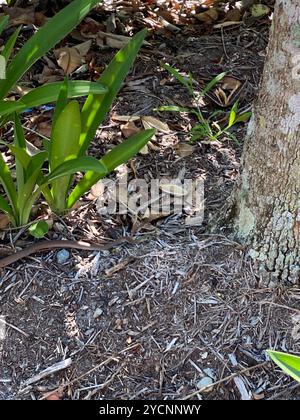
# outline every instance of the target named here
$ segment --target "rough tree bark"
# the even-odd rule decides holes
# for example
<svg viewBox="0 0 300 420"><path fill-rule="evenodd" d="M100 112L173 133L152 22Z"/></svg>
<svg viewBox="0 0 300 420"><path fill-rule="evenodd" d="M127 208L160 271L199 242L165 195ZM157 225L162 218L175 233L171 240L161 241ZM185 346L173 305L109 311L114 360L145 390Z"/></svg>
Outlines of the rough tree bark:
<svg viewBox="0 0 300 420"><path fill-rule="evenodd" d="M250 255L269 273L268 277L278 282L285 281L299 284L300 280L300 0L277 0L270 37L265 67L258 100L254 108L253 115L249 125L242 160L242 167L239 181L233 195L235 224L236 230L240 238L251 245Z"/></svg>

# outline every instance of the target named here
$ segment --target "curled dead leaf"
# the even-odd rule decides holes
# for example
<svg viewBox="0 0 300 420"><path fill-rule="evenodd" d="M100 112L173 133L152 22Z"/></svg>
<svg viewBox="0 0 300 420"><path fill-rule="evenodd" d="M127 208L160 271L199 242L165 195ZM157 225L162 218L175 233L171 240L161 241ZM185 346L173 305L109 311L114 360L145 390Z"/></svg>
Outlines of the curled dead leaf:
<svg viewBox="0 0 300 420"><path fill-rule="evenodd" d="M154 117L150 116L144 116L140 118L145 129L153 128L157 129L157 131L167 134L170 132L170 128L169 128L168 124L164 123L158 119Z"/></svg>
<svg viewBox="0 0 300 420"><path fill-rule="evenodd" d="M63 69L64 73L68 75L72 73L84 63L84 58L88 52L92 43L91 39L87 41L74 47L66 47L55 50L54 53L57 60L58 65Z"/></svg>
<svg viewBox="0 0 300 420"><path fill-rule="evenodd" d="M0 213L0 230L6 229L10 223L10 221L9 217L5 214Z"/></svg>
<svg viewBox="0 0 300 420"><path fill-rule="evenodd" d="M211 24L216 21L217 21L218 17L218 12L216 9L212 8L204 12L196 14L195 17L198 20L206 24Z"/></svg>
<svg viewBox="0 0 300 420"><path fill-rule="evenodd" d="M177 185L174 183L170 183L172 184L162 184L161 183L160 188L162 191L174 196L181 197L185 196L188 192L188 190L181 185Z"/></svg>
<svg viewBox="0 0 300 420"><path fill-rule="evenodd" d="M135 134L136 134L141 131L139 127L137 127L135 123L132 121L130 121L123 125L121 125L121 129L122 133L125 138L128 138Z"/></svg>
<svg viewBox="0 0 300 420"><path fill-rule="evenodd" d="M189 144L184 143L180 143L175 147L177 154L181 157L186 157L192 155L196 147Z"/></svg>

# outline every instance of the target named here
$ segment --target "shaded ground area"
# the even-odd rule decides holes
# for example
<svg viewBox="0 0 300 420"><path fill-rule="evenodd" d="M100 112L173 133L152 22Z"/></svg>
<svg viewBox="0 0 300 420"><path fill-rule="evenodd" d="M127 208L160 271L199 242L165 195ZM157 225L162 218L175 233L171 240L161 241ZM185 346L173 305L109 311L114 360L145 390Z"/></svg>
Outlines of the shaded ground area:
<svg viewBox="0 0 300 420"><path fill-rule="evenodd" d="M12 275L8 273L2 278L1 291L2 312L10 324L2 350L0 391L2 396L13 398L41 398L48 392L60 388L59 392L64 398L75 399L111 398L116 399L176 399L180 398L227 399L293 398L294 385L285 375L266 362L264 349L274 346L283 350L296 350L300 321L298 307L300 291L296 289L274 291L259 287L259 279L253 273L250 265L244 261L241 247L221 236L198 236L191 232L174 236L161 234L157 239L146 239L144 244L117 249L111 254L84 255L75 252L73 260L60 268L53 253L42 260L34 258ZM29 387L24 382L39 372L67 357L72 359L72 366ZM207 377L213 378L209 382L222 381L208 392L194 393Z"/></svg>
<svg viewBox="0 0 300 420"><path fill-rule="evenodd" d="M2 271L0 281L1 328L6 320L5 330L0 328L0 399L43 399L53 392L55 397L67 399L275 399L296 399L296 384L266 360L264 350L270 347L296 353L300 338L299 289L266 289L248 261L241 246L222 235L205 235L205 226L208 220L220 210L231 189L237 174L245 128L242 124L234 130L239 143L225 138L214 144L198 143L190 156L184 157L179 152L178 145L187 144L189 127L195 122L188 117L168 113L158 114L152 110L160 105L174 102L184 107L190 100L182 88L161 69L160 59L186 72L191 71L198 82L209 80L222 71L246 82L240 98L240 107L247 109L255 97L264 59L268 27L241 26L198 36L173 35L169 37L155 34L149 37L150 46L144 47L104 127L100 129L90 152L96 157L100 156L122 137L119 123L112 118L113 114L130 115L154 115L169 126L169 133L159 133L146 154L137 156L126 168L129 177L147 179L183 175L187 178L205 180L206 211L203 227L186 228L181 215L169 215L160 219L140 219L137 215L105 217L98 214L95 196L89 196L65 220L55 219L49 239L62 238L92 240L132 235L138 243L116 248L111 252L71 252L62 265L58 263L58 251L36 256ZM29 385L28 380L45 369L70 358L69 367ZM27 236L12 231L1 236L5 245L23 246L29 242ZM96 58L101 65L113 56L112 49L105 49L103 53L98 51ZM36 115L45 122L51 119L51 113L47 111ZM31 116L26 116L23 124L32 124ZM207 108L207 113L215 109L212 103Z"/></svg>

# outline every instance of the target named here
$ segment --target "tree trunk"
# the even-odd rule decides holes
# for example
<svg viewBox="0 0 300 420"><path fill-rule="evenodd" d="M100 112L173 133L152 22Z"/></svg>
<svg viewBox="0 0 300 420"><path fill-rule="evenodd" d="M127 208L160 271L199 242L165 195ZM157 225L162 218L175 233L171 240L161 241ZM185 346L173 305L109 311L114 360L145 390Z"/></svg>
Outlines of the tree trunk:
<svg viewBox="0 0 300 420"><path fill-rule="evenodd" d="M235 226L240 238L251 245L250 255L263 267L276 282L287 281L299 284L300 276L300 4L299 0L277 0L262 83L258 100L254 108L253 116L249 124L242 160L241 174L233 197L234 201Z"/></svg>

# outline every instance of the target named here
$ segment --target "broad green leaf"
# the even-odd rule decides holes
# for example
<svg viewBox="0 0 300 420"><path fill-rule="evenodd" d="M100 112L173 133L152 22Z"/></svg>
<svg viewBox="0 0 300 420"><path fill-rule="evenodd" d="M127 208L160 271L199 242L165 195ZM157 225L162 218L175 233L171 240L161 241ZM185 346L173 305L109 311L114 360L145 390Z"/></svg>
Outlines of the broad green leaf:
<svg viewBox="0 0 300 420"><path fill-rule="evenodd" d="M79 150L79 139L81 131L80 110L79 104L75 101L71 101L61 112L53 128L51 137L49 158L50 170L51 172L66 160L77 157Z"/></svg>
<svg viewBox="0 0 300 420"><path fill-rule="evenodd" d="M26 150L26 143L23 129L18 115L16 114L15 113L14 120L14 146L16 146L22 149ZM26 166L20 162L18 158L16 160L16 174L17 188L18 192L23 186L26 179L26 168L29 162L28 161Z"/></svg>
<svg viewBox="0 0 300 420"><path fill-rule="evenodd" d="M0 153L0 181L4 189L11 204L13 210L14 216L17 220L18 215L17 194L9 168L5 162L1 152Z"/></svg>
<svg viewBox="0 0 300 420"><path fill-rule="evenodd" d="M147 30L142 30L133 37L126 46L123 47L116 55L100 77L99 82L108 88L108 93L101 95L97 95L91 94L87 99L82 110L82 134L80 139L81 149L80 154L84 154L95 135L96 131L106 116L110 109L112 104L116 97L131 67L144 40Z"/></svg>
<svg viewBox="0 0 300 420"><path fill-rule="evenodd" d="M247 122L250 118L252 114L252 112L245 112L241 114L236 118L235 123L243 122Z"/></svg>
<svg viewBox="0 0 300 420"><path fill-rule="evenodd" d="M6 62L8 62L16 42L16 41L21 29L21 25L20 27L15 30L15 31L10 37L6 43L1 55L5 58Z"/></svg>
<svg viewBox="0 0 300 420"><path fill-rule="evenodd" d="M227 128L229 128L233 126L235 124L236 120L238 105L238 101L236 101L232 107L230 112L228 126Z"/></svg>
<svg viewBox="0 0 300 420"><path fill-rule="evenodd" d="M125 163L141 150L140 149L146 145L151 138L152 138L156 131L155 129L149 129L138 133L115 147L103 157L100 161L108 169L109 173L111 172L119 166Z"/></svg>
<svg viewBox="0 0 300 420"><path fill-rule="evenodd" d="M38 179L41 173L41 169L43 164L48 157L48 153L44 151L38 153L31 157L24 148L12 145L9 148L16 158L16 162L19 162L20 170L23 169L25 175L22 184L19 180L18 185L19 185L18 192L18 205L20 220L20 224L26 224L28 221L32 206L34 202L32 199L32 195L37 185Z"/></svg>
<svg viewBox="0 0 300 420"><path fill-rule="evenodd" d="M63 163L59 166L45 178L45 182L43 185L50 183L54 180L67 175L71 175L77 172L83 172L92 171L98 174L101 174L101 177L107 175L107 168L101 162L94 158L86 156L83 156L78 158L67 161Z"/></svg>
<svg viewBox="0 0 300 420"><path fill-rule="evenodd" d="M17 54L7 69L7 78L0 81L0 97L4 98L17 82L30 67L40 58L53 47L77 26L80 22L99 1L100 0L73 0L70 4L63 9L47 22L29 39Z"/></svg>
<svg viewBox="0 0 300 420"><path fill-rule="evenodd" d="M79 143L81 131L81 119L80 108L78 102L72 101L62 110L57 118L54 126L52 132L50 145L49 160L50 171L53 172L59 165L68 160L77 158L80 150L80 145ZM57 211L65 209L66 198L70 183L70 177L68 176L52 182L52 195L55 202Z"/></svg>
<svg viewBox="0 0 300 420"><path fill-rule="evenodd" d="M52 120L52 131L56 124L56 122L58 118L61 113L66 107L68 103L68 99L69 81L67 77L66 77L63 84L62 84L58 98L56 104L54 114ZM51 143L50 146L51 148Z"/></svg>
<svg viewBox="0 0 300 420"><path fill-rule="evenodd" d="M96 159L91 157L84 156L79 158L68 161L57 167L52 173L45 177L41 176L36 182L39 186L31 195L29 195L28 199L23 206L21 220L23 224L27 224L31 210L34 203L47 186L55 180L59 178L79 172L93 171L98 172L105 175L107 172L106 168ZM51 203L51 198L50 200L46 200ZM38 170L38 176L40 173Z"/></svg>
<svg viewBox="0 0 300 420"><path fill-rule="evenodd" d="M120 165L126 162L139 152L147 143L155 133L155 129L148 129L150 130L145 130L131 137L106 154L99 162L99 163L105 167L106 171L96 173L91 171L86 173L83 179L79 182L70 195L67 201L67 208L71 208L76 202L82 196L96 183L102 178L114 170Z"/></svg>
<svg viewBox="0 0 300 420"><path fill-rule="evenodd" d="M226 73L227 72L222 72L224 73L221 73L214 78L202 89L201 94L203 96L208 92L219 82L225 77Z"/></svg>
<svg viewBox="0 0 300 420"><path fill-rule="evenodd" d="M271 359L286 373L299 382L300 382L300 357L289 354L275 351L268 350L267 352Z"/></svg>
<svg viewBox="0 0 300 420"><path fill-rule="evenodd" d="M12 219L13 217L13 213L10 206L9 205L5 199L1 196L0 197L0 210L4 212L5 213L7 213Z"/></svg>
<svg viewBox="0 0 300 420"><path fill-rule="evenodd" d="M49 103L55 102L58 100L61 89L65 82L56 82L54 83L50 83L34 89L17 101L8 101L4 100L0 101L0 116L5 116L16 112L20 113L29 108L37 107ZM68 99L91 95L92 94L101 95L109 90L98 82L80 81L68 81Z"/></svg>
<svg viewBox="0 0 300 420"><path fill-rule="evenodd" d="M0 36L4 30L5 29L7 25L9 20L9 16L5 15L6 16L2 16L0 19Z"/></svg>
<svg viewBox="0 0 300 420"><path fill-rule="evenodd" d="M40 239L44 237L48 232L49 230L49 226L47 222L43 220L41 220L31 225L28 230L29 234L34 237L38 239Z"/></svg>
<svg viewBox="0 0 300 420"><path fill-rule="evenodd" d="M24 148L12 145L10 145L9 148L19 162L22 168L26 171L27 168L30 163L30 161L31 157L29 156Z"/></svg>

